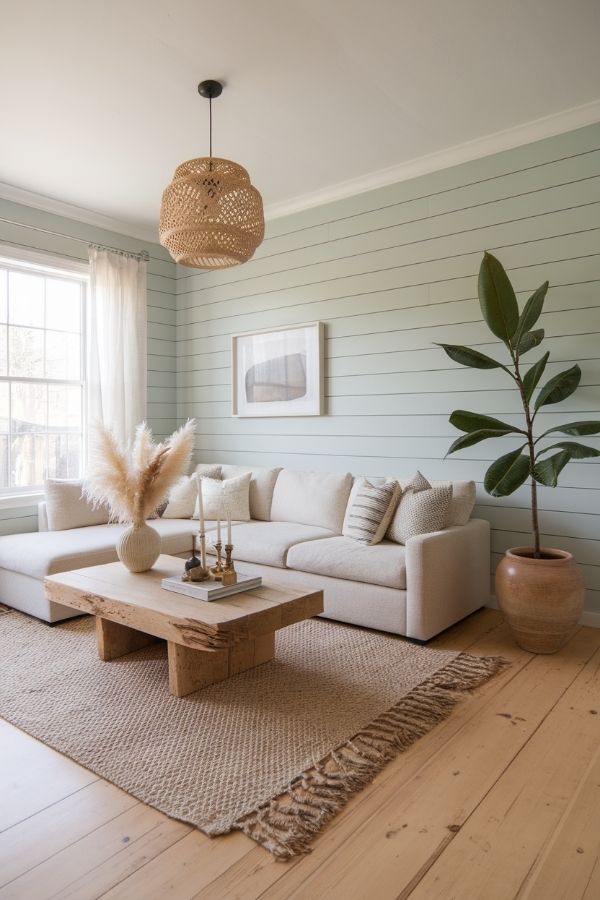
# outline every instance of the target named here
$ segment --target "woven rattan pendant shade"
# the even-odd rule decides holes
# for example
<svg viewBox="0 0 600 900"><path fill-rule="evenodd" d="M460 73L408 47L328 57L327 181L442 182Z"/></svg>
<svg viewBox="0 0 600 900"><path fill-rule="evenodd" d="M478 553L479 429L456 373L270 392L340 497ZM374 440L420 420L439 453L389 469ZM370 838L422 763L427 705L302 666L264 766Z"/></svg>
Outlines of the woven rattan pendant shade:
<svg viewBox="0 0 600 900"><path fill-rule="evenodd" d="M160 242L176 261L190 267L209 269L231 267L245 262L252 256L264 238L264 218L261 194L252 186L248 172L241 166L229 160L213 157L190 159L178 166L173 179L163 193L159 224Z"/></svg>

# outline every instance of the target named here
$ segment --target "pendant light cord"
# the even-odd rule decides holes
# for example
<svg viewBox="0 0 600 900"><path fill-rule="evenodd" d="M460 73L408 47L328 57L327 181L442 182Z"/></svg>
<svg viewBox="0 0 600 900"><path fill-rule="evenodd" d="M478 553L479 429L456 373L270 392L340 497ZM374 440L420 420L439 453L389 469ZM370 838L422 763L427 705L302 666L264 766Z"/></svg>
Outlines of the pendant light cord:
<svg viewBox="0 0 600 900"><path fill-rule="evenodd" d="M209 155L212 159L212 100L212 96L209 99Z"/></svg>

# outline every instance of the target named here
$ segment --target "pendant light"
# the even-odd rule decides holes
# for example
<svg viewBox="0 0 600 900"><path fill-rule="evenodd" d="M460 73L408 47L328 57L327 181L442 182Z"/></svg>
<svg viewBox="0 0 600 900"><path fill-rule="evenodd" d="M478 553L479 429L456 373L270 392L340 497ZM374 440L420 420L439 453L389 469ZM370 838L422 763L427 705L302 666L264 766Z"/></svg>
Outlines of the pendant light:
<svg viewBox="0 0 600 900"><path fill-rule="evenodd" d="M206 80L197 85L200 95L209 100L209 156L185 161L177 167L173 179L163 192L159 226L160 242L169 252L175 261L187 266L202 269L219 269L238 265L250 259L264 238L264 218L261 194L252 186L248 172L241 166L229 160L212 156L212 100L220 96L224 85L214 80Z"/></svg>

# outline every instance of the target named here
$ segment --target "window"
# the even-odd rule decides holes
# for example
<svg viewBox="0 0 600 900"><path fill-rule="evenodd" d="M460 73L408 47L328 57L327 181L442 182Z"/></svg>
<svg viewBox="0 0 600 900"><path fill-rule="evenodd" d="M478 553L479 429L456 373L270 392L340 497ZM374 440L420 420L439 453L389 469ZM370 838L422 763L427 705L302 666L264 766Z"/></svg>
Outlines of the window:
<svg viewBox="0 0 600 900"><path fill-rule="evenodd" d="M75 479L81 477L84 454L85 396L85 303L87 280L82 268L75 269L51 266L0 256L0 496L29 493L41 488L45 478Z"/></svg>

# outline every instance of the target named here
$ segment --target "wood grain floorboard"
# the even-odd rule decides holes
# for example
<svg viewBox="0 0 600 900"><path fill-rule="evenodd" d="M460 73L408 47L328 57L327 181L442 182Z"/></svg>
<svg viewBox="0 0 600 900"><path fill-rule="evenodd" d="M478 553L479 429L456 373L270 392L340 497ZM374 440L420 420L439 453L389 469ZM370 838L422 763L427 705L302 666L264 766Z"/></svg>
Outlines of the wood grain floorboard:
<svg viewBox="0 0 600 900"><path fill-rule="evenodd" d="M515 647L497 611L484 610L440 636L433 645L481 654L503 654L512 666L459 704L452 716L388 765L363 792L355 796L316 840L312 854L283 864L239 832L214 839L162 815L10 725L0 721L0 900L160 900L238 900L298 898L305 900L382 900L406 897L451 900L598 900L600 887L600 630L583 627L558 655L537 658Z"/></svg>

